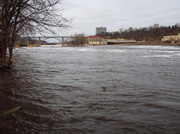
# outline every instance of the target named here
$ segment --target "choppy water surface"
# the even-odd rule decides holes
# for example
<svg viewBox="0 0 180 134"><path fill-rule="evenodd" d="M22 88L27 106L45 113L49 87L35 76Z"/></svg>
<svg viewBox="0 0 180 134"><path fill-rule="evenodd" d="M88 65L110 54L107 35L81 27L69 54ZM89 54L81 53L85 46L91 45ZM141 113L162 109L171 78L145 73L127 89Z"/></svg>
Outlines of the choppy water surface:
<svg viewBox="0 0 180 134"><path fill-rule="evenodd" d="M165 46L97 46L95 47L48 47L26 48L16 48L15 53L14 66L12 72L1 73L1 88L0 97L1 103L0 107L2 112L20 105L24 109L20 111L0 120L0 128L2 133L39 133L41 134L48 133L79 134L83 133L88 134L137 134L142 133L178 134L180 131L180 47Z"/></svg>

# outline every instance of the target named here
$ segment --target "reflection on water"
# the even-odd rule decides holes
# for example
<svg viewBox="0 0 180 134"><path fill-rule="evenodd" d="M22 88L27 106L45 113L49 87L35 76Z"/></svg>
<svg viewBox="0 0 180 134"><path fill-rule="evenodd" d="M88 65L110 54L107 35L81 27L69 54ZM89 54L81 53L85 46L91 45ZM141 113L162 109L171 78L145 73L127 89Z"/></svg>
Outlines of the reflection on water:
<svg viewBox="0 0 180 134"><path fill-rule="evenodd" d="M75 47L71 48L65 47L48 47L26 48L16 48L15 53L14 66L12 71L8 72L1 72L0 85L0 102L1 113L17 106L21 105L24 109L0 120L0 130L4 133L60 133L69 134L85 133L89 134L94 133L100 134L109 133L158 133L167 134L180 132L180 82L180 47L150 46L100 46L98 47Z"/></svg>

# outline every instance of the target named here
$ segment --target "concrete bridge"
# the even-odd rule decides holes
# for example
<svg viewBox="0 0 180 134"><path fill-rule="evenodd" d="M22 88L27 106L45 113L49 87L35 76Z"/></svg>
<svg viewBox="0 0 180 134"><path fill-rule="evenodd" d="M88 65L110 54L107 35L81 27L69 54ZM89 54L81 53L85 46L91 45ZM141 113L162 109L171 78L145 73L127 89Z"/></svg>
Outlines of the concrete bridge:
<svg viewBox="0 0 180 134"><path fill-rule="evenodd" d="M41 44L41 42L46 40L47 39L55 39L59 41L61 43L59 44L64 44L64 43L72 41L73 37L71 36L27 36L23 37L20 37L28 40L32 39L37 40L40 42L37 44Z"/></svg>

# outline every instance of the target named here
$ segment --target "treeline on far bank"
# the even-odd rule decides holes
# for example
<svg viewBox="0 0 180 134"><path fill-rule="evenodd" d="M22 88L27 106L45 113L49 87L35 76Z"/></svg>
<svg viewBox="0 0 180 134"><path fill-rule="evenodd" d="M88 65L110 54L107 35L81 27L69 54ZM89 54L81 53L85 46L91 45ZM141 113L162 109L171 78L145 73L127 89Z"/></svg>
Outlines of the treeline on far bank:
<svg viewBox="0 0 180 134"><path fill-rule="evenodd" d="M176 34L180 33L180 27L179 22L178 24L171 26L159 26L159 24L154 24L153 26L141 28L134 28L130 27L127 29L119 29L119 31L112 32L100 33L96 35L105 38L109 38L114 39L121 38L131 40L143 41L141 40L150 41L161 41L163 37L163 36L172 35L178 35Z"/></svg>

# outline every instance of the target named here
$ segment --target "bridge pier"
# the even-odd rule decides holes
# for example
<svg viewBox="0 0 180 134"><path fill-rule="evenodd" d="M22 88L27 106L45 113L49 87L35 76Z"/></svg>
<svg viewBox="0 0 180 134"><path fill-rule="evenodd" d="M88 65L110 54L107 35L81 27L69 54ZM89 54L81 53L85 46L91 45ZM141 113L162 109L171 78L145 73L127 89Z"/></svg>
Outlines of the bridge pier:
<svg viewBox="0 0 180 134"><path fill-rule="evenodd" d="M62 44L64 44L64 37L62 37Z"/></svg>
<svg viewBox="0 0 180 134"><path fill-rule="evenodd" d="M41 41L41 37L39 37L38 45L40 45Z"/></svg>

